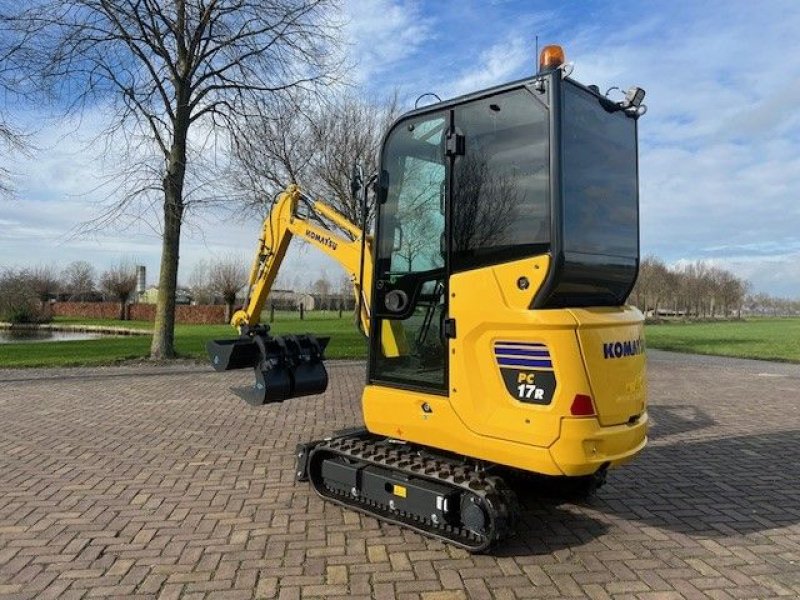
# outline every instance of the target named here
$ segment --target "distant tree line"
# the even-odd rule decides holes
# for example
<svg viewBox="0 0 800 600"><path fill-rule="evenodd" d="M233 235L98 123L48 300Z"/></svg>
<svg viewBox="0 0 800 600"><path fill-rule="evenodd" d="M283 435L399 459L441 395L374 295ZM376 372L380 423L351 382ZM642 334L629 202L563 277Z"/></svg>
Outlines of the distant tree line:
<svg viewBox="0 0 800 600"><path fill-rule="evenodd" d="M50 318L48 304L53 301L72 302L118 301L119 305L119 320L127 319L126 305L136 300L137 274L134 261L122 260L99 273L94 266L85 261L75 261L60 270L51 265L15 268L0 266L0 321L21 322L43 322ZM215 259L200 261L192 271L183 289L188 291L192 304L225 304L225 319L229 321L234 311L247 297L247 262L239 257L230 255ZM313 298L314 310L353 310L354 304L350 279L343 276L336 287L324 271L316 278L302 279L297 273L290 283L287 273L282 273L273 286L273 293L267 304L278 310L298 310L301 296ZM288 290L296 293L286 294Z"/></svg>
<svg viewBox="0 0 800 600"><path fill-rule="evenodd" d="M98 277L96 269L89 263L84 261L74 261L59 272L56 268L50 265L41 265L29 268L0 268L0 320L18 323L48 321L50 316L47 306L51 300L76 301L90 301L115 300L120 304L119 319L125 319L125 307L136 290L137 279L135 265L128 261L122 260L101 273Z"/></svg>
<svg viewBox="0 0 800 600"><path fill-rule="evenodd" d="M629 300L649 317L654 318L664 317L709 318L740 316L751 284L728 270L700 261L668 267L662 260L651 256L643 259L640 265L639 277Z"/></svg>
<svg viewBox="0 0 800 600"><path fill-rule="evenodd" d="M800 315L800 299L793 299L776 297L763 293L748 295L744 303L744 309L748 315L778 316L796 316Z"/></svg>

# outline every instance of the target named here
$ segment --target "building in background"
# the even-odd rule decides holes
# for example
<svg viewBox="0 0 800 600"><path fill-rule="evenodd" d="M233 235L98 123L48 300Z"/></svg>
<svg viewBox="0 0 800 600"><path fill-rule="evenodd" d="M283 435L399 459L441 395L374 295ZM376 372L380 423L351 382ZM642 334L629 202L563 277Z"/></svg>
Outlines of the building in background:
<svg viewBox="0 0 800 600"><path fill-rule="evenodd" d="M158 286L151 286L139 294L139 302L145 304L156 304L158 293ZM190 291L184 288L178 288L176 291L176 296L175 301L177 305L188 305L192 303L192 296Z"/></svg>

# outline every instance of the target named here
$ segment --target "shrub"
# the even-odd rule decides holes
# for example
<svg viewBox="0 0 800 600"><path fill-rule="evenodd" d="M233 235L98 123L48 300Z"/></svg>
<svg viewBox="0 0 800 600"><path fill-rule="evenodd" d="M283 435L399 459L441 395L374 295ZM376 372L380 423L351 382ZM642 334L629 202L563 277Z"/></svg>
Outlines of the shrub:
<svg viewBox="0 0 800 600"><path fill-rule="evenodd" d="M23 270L16 271L8 269L0 273L0 320L15 323L36 323L45 322L50 319L49 313L43 308L36 290L34 279L30 272Z"/></svg>

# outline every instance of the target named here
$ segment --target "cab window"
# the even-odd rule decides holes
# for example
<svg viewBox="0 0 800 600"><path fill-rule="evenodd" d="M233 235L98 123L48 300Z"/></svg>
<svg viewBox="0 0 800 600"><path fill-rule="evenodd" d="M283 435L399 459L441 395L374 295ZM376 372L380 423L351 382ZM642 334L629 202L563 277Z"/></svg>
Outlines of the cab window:
<svg viewBox="0 0 800 600"><path fill-rule="evenodd" d="M473 268L480 265L507 261L544 252L550 239L549 162L549 122L547 108L523 88L465 104L454 109L455 130L465 136L465 154L456 158L453 172L451 269L455 271Z"/></svg>

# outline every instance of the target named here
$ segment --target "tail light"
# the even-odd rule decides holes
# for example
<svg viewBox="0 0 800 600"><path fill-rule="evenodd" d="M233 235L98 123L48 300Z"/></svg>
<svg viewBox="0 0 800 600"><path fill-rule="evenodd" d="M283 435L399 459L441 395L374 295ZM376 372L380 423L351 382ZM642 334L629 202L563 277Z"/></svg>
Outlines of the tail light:
<svg viewBox="0 0 800 600"><path fill-rule="evenodd" d="M573 400L570 411L573 416L593 416L596 414L591 396L583 394L577 394Z"/></svg>

